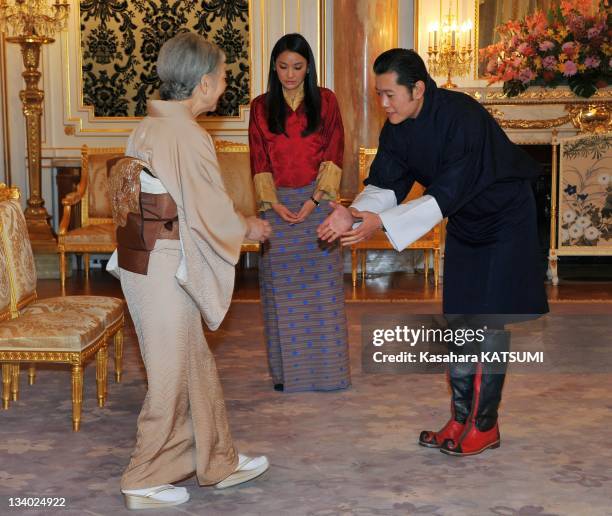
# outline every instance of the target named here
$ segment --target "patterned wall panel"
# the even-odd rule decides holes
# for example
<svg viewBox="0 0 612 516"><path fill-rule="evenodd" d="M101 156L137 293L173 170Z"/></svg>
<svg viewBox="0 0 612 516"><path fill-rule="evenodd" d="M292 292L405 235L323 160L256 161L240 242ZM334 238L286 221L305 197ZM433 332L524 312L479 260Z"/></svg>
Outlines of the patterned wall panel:
<svg viewBox="0 0 612 516"><path fill-rule="evenodd" d="M221 116L238 116L239 106L249 104L249 33L248 0L80 0L83 89L84 104L94 106L96 116L124 117L146 115L146 102L148 98L158 98L159 78L157 77L155 64L159 50L164 42L178 33L187 30L199 33L222 48L226 52L227 72L227 90L220 100L215 114Z"/></svg>

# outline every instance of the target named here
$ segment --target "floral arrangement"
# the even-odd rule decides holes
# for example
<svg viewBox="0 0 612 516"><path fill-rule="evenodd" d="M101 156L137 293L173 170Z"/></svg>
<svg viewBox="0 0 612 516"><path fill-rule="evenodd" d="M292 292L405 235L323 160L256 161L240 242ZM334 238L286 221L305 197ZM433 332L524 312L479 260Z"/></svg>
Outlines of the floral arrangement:
<svg viewBox="0 0 612 516"><path fill-rule="evenodd" d="M564 146L563 155L568 164L564 173L560 236L561 246L595 246L612 244L612 157L610 153L612 146L612 136L604 135L596 135Z"/></svg>
<svg viewBox="0 0 612 516"><path fill-rule="evenodd" d="M532 85L553 87L566 83L577 96L590 97L600 88L606 87L610 83L612 62L612 49L610 42L612 16L608 0L602 0L597 14L590 14L592 0L562 0L558 8L549 10L547 14L538 10L519 21L510 21L496 28L501 38L499 42L480 50L480 58L485 64L489 84L502 81L504 93L510 97L518 95Z"/></svg>

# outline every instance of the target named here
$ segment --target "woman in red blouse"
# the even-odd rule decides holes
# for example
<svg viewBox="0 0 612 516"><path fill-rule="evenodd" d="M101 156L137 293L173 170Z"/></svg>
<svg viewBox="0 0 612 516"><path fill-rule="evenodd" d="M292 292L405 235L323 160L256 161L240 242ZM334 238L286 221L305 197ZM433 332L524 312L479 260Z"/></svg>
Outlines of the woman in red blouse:
<svg viewBox="0 0 612 516"><path fill-rule="evenodd" d="M287 392L342 389L350 386L350 377L342 266L340 250L317 239L316 229L329 212L328 203L338 197L344 146L343 126L336 98L332 91L318 86L314 57L307 41L299 34L287 34L278 41L272 50L267 93L253 100L250 113L249 136L251 163L259 212L272 225L273 234L264 250L260 266L260 283L269 365L275 389Z"/></svg>

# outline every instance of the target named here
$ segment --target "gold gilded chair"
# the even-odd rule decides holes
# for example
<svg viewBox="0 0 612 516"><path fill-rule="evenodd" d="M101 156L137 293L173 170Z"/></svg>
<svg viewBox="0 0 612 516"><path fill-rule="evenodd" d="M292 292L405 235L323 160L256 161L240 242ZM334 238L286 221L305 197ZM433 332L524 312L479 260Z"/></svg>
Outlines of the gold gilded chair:
<svg viewBox="0 0 612 516"><path fill-rule="evenodd" d="M439 281L440 252L442 243L442 222L418 240L411 244L407 249L419 249L424 251L424 261L425 281L428 281L430 253L433 251L434 284L437 288ZM362 281L365 281L366 269L366 254L368 250L381 250L394 249L383 231L377 231L371 238L351 246L352 283L355 288L357 281L357 270L359 258L361 258L361 271ZM370 167L378 149L359 147L359 179L360 191L363 190L363 181L368 177ZM407 202L422 196L424 191L423 186L415 182L403 203Z"/></svg>
<svg viewBox="0 0 612 516"><path fill-rule="evenodd" d="M108 178L112 164L125 153L123 148L88 148L85 144L82 148L81 157L81 177L76 191L70 193L62 199L63 211L58 233L58 251L60 255L60 276L62 292L64 292L66 272L66 253L72 253L83 254L85 265L85 275L89 276L89 253L112 253L116 247L116 228L112 221L112 217L108 184ZM71 211L80 206L80 217L81 227L69 230Z"/></svg>
<svg viewBox="0 0 612 516"><path fill-rule="evenodd" d="M9 273L8 264L8 259L3 245L0 245L0 326L5 321L12 319L11 306L11 294ZM10 363L2 363L2 407L7 410L11 395L11 385L13 381L14 365ZM4 194L9 195L8 191Z"/></svg>
<svg viewBox="0 0 612 516"><path fill-rule="evenodd" d="M234 204L236 209L245 216L257 215L254 187L251 174L250 163L249 148L247 144L224 141L216 141L215 146L221 173L227 191ZM241 247L241 252L259 251L260 247L260 242L245 239Z"/></svg>
<svg viewBox="0 0 612 516"><path fill-rule="evenodd" d="M9 292L9 321L0 322L0 358L3 374L3 408L8 408L11 395L15 402L18 397L19 364L23 362L69 363L72 367L73 428L76 432L80 428L84 362L95 354L98 404L103 407L106 399L107 363L107 340L113 334L115 339L116 379L120 379L122 348L122 330L124 322L124 302L119 299L102 296L72 296L53 298L36 301L36 271L24 216L18 201L19 193L17 189L0 185L0 263L3 267L0 276L0 286L8 281L8 288L3 288L2 293ZM0 295L0 314L5 314L4 298ZM30 368L30 384L34 379L34 368Z"/></svg>

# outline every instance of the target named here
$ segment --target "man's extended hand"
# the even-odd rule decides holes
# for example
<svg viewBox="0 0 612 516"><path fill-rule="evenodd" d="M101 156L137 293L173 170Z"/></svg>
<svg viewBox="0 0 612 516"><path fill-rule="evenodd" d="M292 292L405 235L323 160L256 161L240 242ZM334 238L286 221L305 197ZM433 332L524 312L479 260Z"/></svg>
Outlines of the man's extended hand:
<svg viewBox="0 0 612 516"><path fill-rule="evenodd" d="M317 234L320 239L328 242L332 242L348 231L352 227L353 221L353 217L348 209L340 204L335 202L330 202L329 204L333 209L332 213L321 223L317 229Z"/></svg>
<svg viewBox="0 0 612 516"><path fill-rule="evenodd" d="M379 215L375 213L367 211L359 211L351 207L350 211L353 217L358 219L362 219L362 223L356 229L343 233L341 237L341 244L344 246L349 246L369 238L377 231L383 228L382 220Z"/></svg>

